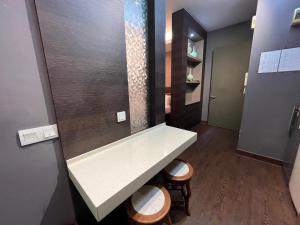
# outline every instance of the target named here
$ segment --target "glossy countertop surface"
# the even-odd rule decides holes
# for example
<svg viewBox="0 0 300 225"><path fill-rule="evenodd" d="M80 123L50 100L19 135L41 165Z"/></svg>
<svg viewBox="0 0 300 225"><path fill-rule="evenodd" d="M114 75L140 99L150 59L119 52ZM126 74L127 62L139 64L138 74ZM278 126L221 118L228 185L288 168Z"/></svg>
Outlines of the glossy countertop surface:
<svg viewBox="0 0 300 225"><path fill-rule="evenodd" d="M153 176L167 165L188 147L196 141L197 137L196 133L168 126L161 124L113 143L68 160L67 165L71 179L94 215L98 221L110 212L113 208L117 206L125 200Z"/></svg>

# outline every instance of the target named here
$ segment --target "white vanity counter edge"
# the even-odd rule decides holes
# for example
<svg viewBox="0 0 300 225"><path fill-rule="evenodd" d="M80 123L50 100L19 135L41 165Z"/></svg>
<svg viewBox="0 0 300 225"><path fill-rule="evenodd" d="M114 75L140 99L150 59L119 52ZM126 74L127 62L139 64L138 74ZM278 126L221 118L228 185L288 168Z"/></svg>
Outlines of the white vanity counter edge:
<svg viewBox="0 0 300 225"><path fill-rule="evenodd" d="M141 187L164 168L173 160L197 140L197 133L168 126L164 123L143 131L76 157L67 160L67 165L71 179L78 191L93 214L98 222L102 219Z"/></svg>

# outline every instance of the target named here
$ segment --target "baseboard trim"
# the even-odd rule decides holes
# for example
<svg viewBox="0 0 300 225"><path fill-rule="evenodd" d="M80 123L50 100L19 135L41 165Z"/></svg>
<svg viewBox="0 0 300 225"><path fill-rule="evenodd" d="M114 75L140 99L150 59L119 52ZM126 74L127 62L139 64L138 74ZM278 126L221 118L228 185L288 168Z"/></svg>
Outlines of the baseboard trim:
<svg viewBox="0 0 300 225"><path fill-rule="evenodd" d="M206 125L207 126L208 125L208 121L201 121L200 124L202 125Z"/></svg>
<svg viewBox="0 0 300 225"><path fill-rule="evenodd" d="M273 165L283 166L283 162L279 160L271 158L265 156L259 155L245 151L245 150L238 148L237 147L236 152L237 154L242 156L251 158L268 163L275 164Z"/></svg>

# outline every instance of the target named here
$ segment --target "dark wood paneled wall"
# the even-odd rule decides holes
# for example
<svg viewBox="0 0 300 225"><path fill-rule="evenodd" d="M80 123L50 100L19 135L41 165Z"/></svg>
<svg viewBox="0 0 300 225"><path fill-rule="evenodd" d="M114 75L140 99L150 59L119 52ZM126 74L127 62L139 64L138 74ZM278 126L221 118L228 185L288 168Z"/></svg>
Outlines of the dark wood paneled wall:
<svg viewBox="0 0 300 225"><path fill-rule="evenodd" d="M205 63L205 54L207 33L193 18L186 10L182 9L172 14L172 30L173 34L172 45L172 62L171 69L172 73L171 80L171 96L172 94L171 103L171 113L170 124L176 127L188 129L195 125L201 121L202 101L203 93L201 93L201 98L200 102L185 106L186 80L187 57L188 37L189 28L190 29L198 33L205 41L203 61ZM203 64L202 71L201 92L203 92L203 88L204 72L204 63Z"/></svg>
<svg viewBox="0 0 300 225"><path fill-rule="evenodd" d="M165 122L165 35L166 7L165 0L148 0L148 38L149 60L149 72L150 94L150 125L153 126Z"/></svg>
<svg viewBox="0 0 300 225"><path fill-rule="evenodd" d="M48 71L55 107L58 125L65 158L68 159L96 148L130 135L129 105L127 75L125 43L124 10L122 1L117 0L111 1L85 0L36 0L36 5ZM117 111L126 111L127 121L119 123L115 120Z"/></svg>

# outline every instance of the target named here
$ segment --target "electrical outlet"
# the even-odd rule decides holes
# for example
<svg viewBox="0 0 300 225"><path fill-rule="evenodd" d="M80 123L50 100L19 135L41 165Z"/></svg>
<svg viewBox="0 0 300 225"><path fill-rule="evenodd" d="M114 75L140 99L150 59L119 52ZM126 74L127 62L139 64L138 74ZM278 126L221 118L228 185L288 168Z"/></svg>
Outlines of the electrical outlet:
<svg viewBox="0 0 300 225"><path fill-rule="evenodd" d="M117 112L117 121L120 122L126 121L126 112L124 111L120 112Z"/></svg>

